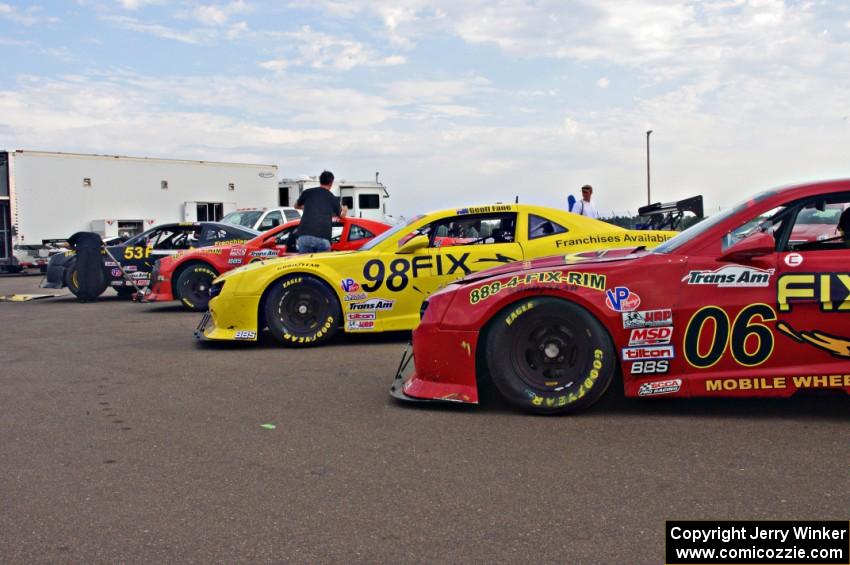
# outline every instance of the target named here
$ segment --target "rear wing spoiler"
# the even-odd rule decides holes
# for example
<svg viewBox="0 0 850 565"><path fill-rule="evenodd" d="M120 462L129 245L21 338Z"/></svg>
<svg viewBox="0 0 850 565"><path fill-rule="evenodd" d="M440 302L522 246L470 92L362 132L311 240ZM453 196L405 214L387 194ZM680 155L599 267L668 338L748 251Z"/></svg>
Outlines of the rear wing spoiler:
<svg viewBox="0 0 850 565"><path fill-rule="evenodd" d="M675 230L679 229L686 213L690 212L700 219L704 218L703 199L701 195L700 195L669 203L655 203L644 206L638 209L638 214L647 220L638 224L636 229L665 230Z"/></svg>

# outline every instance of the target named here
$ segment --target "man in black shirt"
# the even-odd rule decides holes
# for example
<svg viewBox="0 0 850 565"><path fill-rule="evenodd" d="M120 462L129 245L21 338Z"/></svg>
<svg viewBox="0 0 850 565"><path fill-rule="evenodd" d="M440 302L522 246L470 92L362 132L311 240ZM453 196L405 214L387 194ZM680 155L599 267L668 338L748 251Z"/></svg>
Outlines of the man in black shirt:
<svg viewBox="0 0 850 565"><path fill-rule="evenodd" d="M332 220L334 216L345 217L348 208L340 206L339 200L331 191L335 176L330 171L323 171L319 178L320 186L306 190L299 197L294 207L303 211L301 220L298 229L298 236L296 246L299 253L307 253L330 251L332 234Z"/></svg>

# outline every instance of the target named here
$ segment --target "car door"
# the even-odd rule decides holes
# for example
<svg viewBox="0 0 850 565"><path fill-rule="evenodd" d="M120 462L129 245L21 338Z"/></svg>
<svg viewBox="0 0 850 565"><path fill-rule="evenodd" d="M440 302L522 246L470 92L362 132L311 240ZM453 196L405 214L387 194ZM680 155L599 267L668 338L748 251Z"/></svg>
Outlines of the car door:
<svg viewBox="0 0 850 565"><path fill-rule="evenodd" d="M839 192L815 197L802 202L794 213L791 228L780 248L776 297L778 319L776 325L777 358L793 367L787 373L787 385L796 388L827 388L850 387L850 377L847 369L850 362L850 233L842 234L838 227L841 217L850 214L850 192Z"/></svg>
<svg viewBox="0 0 850 565"><path fill-rule="evenodd" d="M200 229L200 236L192 247L205 247L238 243L243 243L249 239L248 235L238 228L216 224L204 224Z"/></svg>
<svg viewBox="0 0 850 565"><path fill-rule="evenodd" d="M753 215L700 251L688 256L679 285L679 297L670 297L669 307L674 313L671 335L662 342L642 343L634 342L636 330L632 330L628 351L623 351L624 370L639 378L649 378L659 375L688 375L687 390L693 395L730 394L761 394L772 386L772 378L790 372L788 359L777 352L775 326L778 314L775 300L777 284L778 239L787 227L790 209L785 205L767 210L753 210ZM764 246L758 256L750 257L744 248L760 242Z"/></svg>
<svg viewBox="0 0 850 565"><path fill-rule="evenodd" d="M563 221L557 221L540 214L529 212L527 216L525 250L527 257L532 258L542 257L564 251L559 246L570 230ZM572 249L564 248L568 251Z"/></svg>
<svg viewBox="0 0 850 565"><path fill-rule="evenodd" d="M426 294L430 294L437 289L471 273L523 259L523 249L517 241L518 213L512 212L460 215L442 219L432 223L429 233L430 242L429 246L431 261L428 277L420 277L419 288Z"/></svg>
<svg viewBox="0 0 850 565"><path fill-rule="evenodd" d="M407 329L417 324L422 303L436 289L476 271L522 258L521 248L515 240L517 212L507 211L502 213L479 214L453 214L419 226L398 238L395 248L374 254L366 252L370 258L364 261L359 276L346 277L340 282L348 309L367 308L373 311L363 314L353 311L346 314L357 318L347 318L346 330L377 329L384 330ZM350 303L354 297L369 299L361 306Z"/></svg>
<svg viewBox="0 0 850 565"><path fill-rule="evenodd" d="M375 234L364 227L349 221L347 233L344 234L343 240L340 244L338 250L342 250L357 249L363 245L364 241L375 237Z"/></svg>
<svg viewBox="0 0 850 565"><path fill-rule="evenodd" d="M127 275L135 280L137 285L145 285L149 284L150 273L156 260L169 255L173 255L182 250L186 250L196 246L200 236L200 232L197 226L191 225L184 226L171 225L156 228L131 241L123 249L123 256L122 265Z"/></svg>

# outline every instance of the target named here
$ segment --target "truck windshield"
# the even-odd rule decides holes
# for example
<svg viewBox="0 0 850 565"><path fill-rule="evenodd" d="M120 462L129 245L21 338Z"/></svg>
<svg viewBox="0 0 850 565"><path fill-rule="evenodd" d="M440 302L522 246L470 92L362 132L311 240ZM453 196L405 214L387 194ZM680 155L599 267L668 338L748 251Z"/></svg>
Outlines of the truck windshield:
<svg viewBox="0 0 850 565"><path fill-rule="evenodd" d="M235 211L225 215L220 222L251 228L256 224L262 214L262 211Z"/></svg>

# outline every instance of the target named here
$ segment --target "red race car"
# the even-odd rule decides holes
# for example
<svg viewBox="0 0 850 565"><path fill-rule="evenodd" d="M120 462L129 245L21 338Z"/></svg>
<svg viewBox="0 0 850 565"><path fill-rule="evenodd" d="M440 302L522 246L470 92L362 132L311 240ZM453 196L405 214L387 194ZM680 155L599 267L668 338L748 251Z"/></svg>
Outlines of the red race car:
<svg viewBox="0 0 850 565"><path fill-rule="evenodd" d="M280 257L295 253L295 231L301 220L294 220L267 231L243 244L221 245L199 248L161 259L156 262L151 278L152 291L144 298L146 302L179 300L185 308L194 311L206 311L209 300L209 289L212 282L217 276L227 271L252 262ZM333 227L332 251L346 251L357 250L374 237L388 230L391 226L384 223L365 219L348 217L334 220Z"/></svg>
<svg viewBox="0 0 850 565"><path fill-rule="evenodd" d="M641 248L553 257L502 266L473 275L432 295L423 307L423 319L413 335L412 354L404 356L391 392L403 400L443 400L478 403L477 379L487 378L511 404L539 414L567 413L586 408L601 397L619 370L628 397L751 396L787 397L801 390L850 390L850 180L801 185L765 192L695 225L650 251ZM832 217L835 223L811 229L812 217Z"/></svg>

